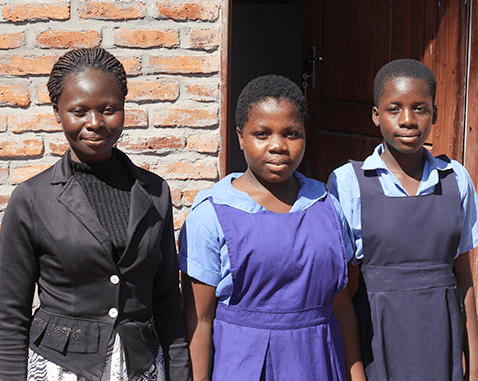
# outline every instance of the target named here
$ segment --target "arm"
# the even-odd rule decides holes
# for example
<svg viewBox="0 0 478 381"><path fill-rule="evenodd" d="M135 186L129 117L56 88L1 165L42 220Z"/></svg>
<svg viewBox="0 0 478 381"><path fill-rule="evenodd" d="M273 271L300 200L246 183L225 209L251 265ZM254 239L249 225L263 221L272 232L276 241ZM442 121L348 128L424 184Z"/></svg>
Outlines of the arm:
<svg viewBox="0 0 478 381"><path fill-rule="evenodd" d="M181 279L183 298L183 302L187 336L189 344L192 365L193 377L193 381L206 381L210 380L210 369L212 349L212 328L217 300L215 294L215 287L206 284L189 277L186 273L181 273Z"/></svg>
<svg viewBox="0 0 478 381"><path fill-rule="evenodd" d="M348 381L365 381L366 379L361 353L359 331L357 319L355 311L348 286L346 286L341 292L334 297L333 304L333 311L341 331L344 349L346 372Z"/></svg>
<svg viewBox="0 0 478 381"><path fill-rule="evenodd" d="M0 239L0 380L18 381L25 380L27 371L28 339L32 312L32 302L35 284L39 270L38 260L34 246L34 219L29 202L29 197L25 196L21 190L17 188L14 192L3 218Z"/></svg>
<svg viewBox="0 0 478 381"><path fill-rule="evenodd" d="M461 292L463 301L464 309L465 341L468 344L465 347L466 369L466 379L477 381L478 379L478 334L477 317L475 295L469 257L469 252L465 252L457 257L455 260L455 271L457 282Z"/></svg>
<svg viewBox="0 0 478 381"><path fill-rule="evenodd" d="M161 344L165 353L166 371L167 379L171 381L180 381L191 380L190 367L190 361L183 318L181 308L181 300L179 288L179 272L173 227L171 202L169 202L160 244L161 252L163 257L155 279L153 299L154 313L158 330L160 333Z"/></svg>

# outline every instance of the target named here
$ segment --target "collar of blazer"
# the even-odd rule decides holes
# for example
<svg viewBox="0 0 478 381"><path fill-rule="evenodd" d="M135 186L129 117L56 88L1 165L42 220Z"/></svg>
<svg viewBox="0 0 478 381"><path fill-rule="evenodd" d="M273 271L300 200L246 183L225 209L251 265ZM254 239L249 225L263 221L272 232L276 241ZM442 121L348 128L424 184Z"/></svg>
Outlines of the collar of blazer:
<svg viewBox="0 0 478 381"><path fill-rule="evenodd" d="M51 182L53 184L66 183L71 176L72 176L72 172L68 161L68 157L70 149L68 149L65 153L61 160L54 165L52 169L52 173ZM137 179L142 186L147 186L149 183L148 179L142 173L123 152L115 148L112 148L115 152L126 164L130 173L134 179Z"/></svg>

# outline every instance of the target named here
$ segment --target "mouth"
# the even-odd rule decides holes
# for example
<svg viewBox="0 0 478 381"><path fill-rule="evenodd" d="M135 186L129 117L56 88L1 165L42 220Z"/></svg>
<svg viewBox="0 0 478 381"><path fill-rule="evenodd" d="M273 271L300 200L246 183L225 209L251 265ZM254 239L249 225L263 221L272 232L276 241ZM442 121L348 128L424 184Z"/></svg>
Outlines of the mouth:
<svg viewBox="0 0 478 381"><path fill-rule="evenodd" d="M280 170L285 168L288 166L288 162L281 161L279 162L274 162L270 161L265 164L271 169L276 170Z"/></svg>
<svg viewBox="0 0 478 381"><path fill-rule="evenodd" d="M82 138L83 141L87 144L93 146L99 145L103 143L106 139L107 137L98 136L96 137Z"/></svg>
<svg viewBox="0 0 478 381"><path fill-rule="evenodd" d="M398 135L397 138L398 139L405 142L412 141L414 141L420 138L420 135L418 134L413 134L409 135Z"/></svg>

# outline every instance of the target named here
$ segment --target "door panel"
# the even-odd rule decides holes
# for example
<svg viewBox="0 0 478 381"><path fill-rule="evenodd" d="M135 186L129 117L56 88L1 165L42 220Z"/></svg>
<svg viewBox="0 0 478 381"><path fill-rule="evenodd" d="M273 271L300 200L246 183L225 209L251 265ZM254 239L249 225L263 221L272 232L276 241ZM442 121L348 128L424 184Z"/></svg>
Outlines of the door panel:
<svg viewBox="0 0 478 381"><path fill-rule="evenodd" d="M464 1L446 1L426 0L420 3L413 0L366 0L360 1L338 0L306 0L304 6L304 47L311 45L316 47L317 55L324 58L316 63L316 89L306 89L311 117L308 127L307 151L301 170L309 176L325 181L332 170L352 159L362 160L373 151L374 146L380 142L380 132L371 121L371 109L373 105L373 81L375 74L385 63L397 58L412 58L422 61L430 67L437 77L438 88L436 101L439 112L439 119L427 143L434 154L445 153L458 161L462 161L466 54L466 30L467 6ZM327 154L318 151L325 149Z"/></svg>

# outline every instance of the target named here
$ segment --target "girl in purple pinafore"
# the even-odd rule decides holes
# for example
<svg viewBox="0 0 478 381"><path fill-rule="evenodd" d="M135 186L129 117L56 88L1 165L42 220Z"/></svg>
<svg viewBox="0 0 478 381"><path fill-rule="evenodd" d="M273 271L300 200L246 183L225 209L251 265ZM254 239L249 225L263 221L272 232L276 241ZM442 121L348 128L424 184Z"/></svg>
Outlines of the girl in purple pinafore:
<svg viewBox="0 0 478 381"><path fill-rule="evenodd" d="M357 321L347 286L347 261L354 253L348 227L337 200L326 191L325 185L295 172L301 161L305 150L305 124L308 118L305 99L298 86L284 77L269 75L252 80L241 93L236 111L237 133L248 167L245 173L233 173L197 195L180 235L180 262L185 314L194 380L236 381L366 380L361 360Z"/></svg>
<svg viewBox="0 0 478 381"><path fill-rule="evenodd" d="M354 299L361 331L363 359L369 381L478 381L478 332L474 288L470 268L469 251L478 244L477 196L472 182L465 168L457 162L444 157L434 157L423 147L437 118L437 109L435 105L436 81L431 69L417 60L401 59L390 62L380 69L375 78L374 91L375 105L372 110L372 120L382 133L383 141L365 161L348 163L333 172L329 180L330 192L337 196L353 231L356 242L356 260L361 263L360 277L350 276L360 280ZM356 266L350 266L352 275Z"/></svg>

